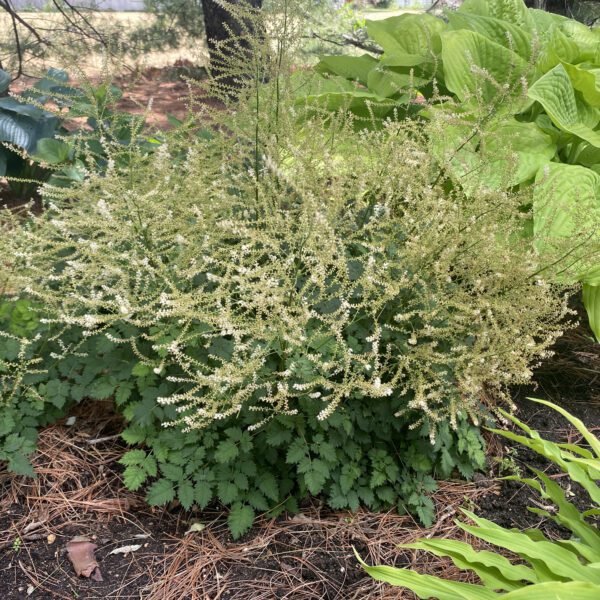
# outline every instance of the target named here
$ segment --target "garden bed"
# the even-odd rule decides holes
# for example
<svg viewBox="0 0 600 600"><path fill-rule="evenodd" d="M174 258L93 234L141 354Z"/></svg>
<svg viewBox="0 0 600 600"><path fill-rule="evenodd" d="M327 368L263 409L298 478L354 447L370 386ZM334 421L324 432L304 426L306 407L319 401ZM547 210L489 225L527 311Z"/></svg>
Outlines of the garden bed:
<svg viewBox="0 0 600 600"><path fill-rule="evenodd" d="M316 499L306 503L298 515L258 521L249 534L234 543L219 506L200 512L186 512L174 504L167 509L148 509L141 495L127 491L121 483L122 467L116 463L125 447L115 434L122 423L111 411L109 402L78 406L75 423L68 427L64 421L41 431L39 450L34 460L38 477L34 482L2 472L0 499L0 586L7 600L30 597L42 600L58 598L104 599L149 598L153 600L221 598L244 600L263 598L411 598L409 593L374 581L362 571L352 553L353 546L370 563L415 567L420 571L452 578L464 577L448 561L398 549L395 544L413 541L424 535L465 539L465 534L452 523L461 505L504 526L522 528L538 526L555 538L563 532L551 522L527 512L526 507L539 502L530 489L513 482L497 483L490 474L477 476L475 482L445 481L434 495L438 518L432 529L422 529L411 517L362 511L355 514L324 509ZM556 440L579 441L572 427L551 409L525 401L530 389L515 395L523 419L542 434ZM85 536L98 546L96 553L103 582L77 577L66 553L66 543L75 536ZM577 396L561 394L560 402L595 431L600 430L600 390L592 385ZM548 471L549 464L523 448L505 455L504 474L512 467L525 473L527 464ZM128 554L110 554L114 550L128 545L141 546ZM203 531L186 533L194 522L204 525Z"/></svg>

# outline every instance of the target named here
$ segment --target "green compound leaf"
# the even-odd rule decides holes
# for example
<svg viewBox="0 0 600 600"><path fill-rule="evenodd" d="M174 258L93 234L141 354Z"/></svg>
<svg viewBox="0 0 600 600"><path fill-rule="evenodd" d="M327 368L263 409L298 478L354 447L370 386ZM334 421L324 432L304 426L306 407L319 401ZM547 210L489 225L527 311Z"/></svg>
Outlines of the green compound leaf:
<svg viewBox="0 0 600 600"><path fill-rule="evenodd" d="M216 450L214 454L215 460L220 463L225 464L233 461L237 457L239 453L239 449L235 442L229 439L223 441L219 443Z"/></svg>
<svg viewBox="0 0 600 600"><path fill-rule="evenodd" d="M177 492L177 496L182 506L187 510L191 508L194 501L194 487L190 481L185 480L179 483Z"/></svg>
<svg viewBox="0 0 600 600"><path fill-rule="evenodd" d="M228 517L228 522L230 530L234 539L238 539L240 537L250 529L254 520L255 514L253 509L248 504L236 503L232 507Z"/></svg>
<svg viewBox="0 0 600 600"><path fill-rule="evenodd" d="M130 464L132 465L127 466L124 472L123 477L124 483L127 488L133 491L137 491L143 484L146 480L148 476L145 470L141 467L135 464Z"/></svg>
<svg viewBox="0 0 600 600"><path fill-rule="evenodd" d="M258 486L261 492L268 498L274 501L278 501L279 497L279 487L276 479L274 475L270 473L265 473L258 479Z"/></svg>
<svg viewBox="0 0 600 600"><path fill-rule="evenodd" d="M194 493L194 499L199 508L202 509L206 507L211 501L213 496L212 487L208 483L204 482L200 482L195 486Z"/></svg>
<svg viewBox="0 0 600 600"><path fill-rule="evenodd" d="M147 501L152 506L156 506L163 505L171 501L175 498L175 491L173 483L166 479L161 479L152 484L148 492Z"/></svg>

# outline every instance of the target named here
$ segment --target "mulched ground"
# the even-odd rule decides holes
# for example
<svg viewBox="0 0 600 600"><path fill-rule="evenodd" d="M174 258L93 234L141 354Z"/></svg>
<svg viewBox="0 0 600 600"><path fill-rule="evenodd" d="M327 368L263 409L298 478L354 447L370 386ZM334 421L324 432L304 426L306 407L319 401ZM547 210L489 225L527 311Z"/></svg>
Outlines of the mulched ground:
<svg viewBox="0 0 600 600"><path fill-rule="evenodd" d="M562 534L559 528L525 509L538 501L530 489L511 482L497 483L493 478L479 477L478 483L444 482L435 496L439 522L429 530L422 529L410 517L387 514L333 512L323 508L317 500L307 503L299 515L261 521L240 541L234 542L227 531L224 515L218 508L200 513L186 512L174 505L168 510L147 508L141 495L128 492L122 485L117 461L124 448L114 433L120 426L119 417L111 413L109 402L79 406L76 423L70 427L62 423L43 429L35 462L38 478L33 481L0 472L0 588L4 599L94 599L203 600L332 599L341 600L371 598L391 599L414 598L410 593L372 581L359 567L353 555L353 546L370 563L416 567L419 571L467 580L448 561L398 549L396 545L425 535L466 539L466 535L452 523L460 506L466 506L504 526L522 528L538 526L555 538ZM569 423L548 408L528 402L523 396L537 393L526 390L517 396L522 418L549 438L568 441L580 440ZM75 536L85 536L97 545L96 555L103 582L77 577L66 554L66 543ZM596 432L600 431L600 390L590 385L587 396L561 398L561 402ZM504 455L511 457L513 467L525 473L527 463L553 473L548 464L526 450L496 441ZM133 545L140 548L127 554L110 554L115 549ZM201 532L186 533L194 522L206 526Z"/></svg>

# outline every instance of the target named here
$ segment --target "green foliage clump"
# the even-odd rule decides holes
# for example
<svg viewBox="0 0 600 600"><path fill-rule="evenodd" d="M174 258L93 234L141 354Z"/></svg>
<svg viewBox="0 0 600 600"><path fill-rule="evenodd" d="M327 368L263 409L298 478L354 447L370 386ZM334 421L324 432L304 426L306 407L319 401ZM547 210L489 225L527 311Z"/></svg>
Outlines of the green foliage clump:
<svg viewBox="0 0 600 600"><path fill-rule="evenodd" d="M526 8L522 0L466 0L457 11L448 11L443 18L427 14L407 14L367 24L368 35L382 48L381 56L324 56L316 69L327 77L327 85L311 101L330 110L347 106L364 126L382 123L384 119L418 114L439 124L435 153L448 167L457 184L469 189L487 186L499 189L526 188L533 211L530 238L547 263L555 266L551 273L555 280L581 282L592 328L600 340L600 306L598 288L600 281L599 193L600 187L600 86L597 79L600 53L600 31L561 16Z"/></svg>
<svg viewBox="0 0 600 600"><path fill-rule="evenodd" d="M527 435L519 435L509 431L493 430L497 434L520 443L551 461L586 491L591 499L591 508L583 513L568 499L568 493L555 481L543 472L533 468L536 478L507 477L527 485L540 494L545 503L552 504L547 508L529 508L530 511L550 519L571 532L572 536L569 540L550 540L538 528L522 532L503 528L468 511L463 511L475 525L456 522L462 529L473 536L519 556L519 563L511 562L506 556L487 550L477 551L468 543L444 539L423 540L403 547L428 551L438 556L449 556L458 568L471 570L480 578L482 585L453 582L403 569L362 566L376 579L410 589L420 598L436 598L440 600L497 598L516 599L530 598L535 599L558 598L584 600L594 600L600 595L600 574L597 567L600 560L600 534L597 525L590 523L590 517L597 516L600 505L600 441L581 421L550 402L535 400L556 409L577 428L586 444L559 444L541 438L539 434L511 415L504 413L505 417L512 421Z"/></svg>
<svg viewBox="0 0 600 600"><path fill-rule="evenodd" d="M21 217L4 210L0 254L11 259L0 263L3 286L9 299L33 301L43 333L37 354L48 374L34 373L22 352L5 360L24 376L5 376L13 391L1 400L12 410L20 400L37 398L64 411L73 401L112 398L130 424L124 435L127 442L140 445L124 457L126 484L135 489L150 482L149 501L158 505L177 498L183 506L204 506L214 498L233 508L229 522L235 535L245 531L255 512L290 509L308 493L323 494L333 508L397 506L417 511L426 523L432 519L432 505L423 495L433 487L432 474L448 475L456 468L465 476L483 463L482 442L474 427L498 402L508 401L507 386L529 381L532 366L560 335L567 309L563 287L543 280L544 263L521 233L530 213L521 195L482 187L468 194L451 183L446 166L437 159L429 132L413 121L390 123L383 130L358 132L350 115L320 115L311 102L297 103L298 89L312 84L312 74L292 71L293 51L303 26L283 2L238 50L219 46L231 74L212 83L209 92L227 104L225 112L201 105L198 122L185 123L152 153L145 145L99 140L107 161L104 169L87 171L83 182L67 189L48 184L42 191L48 207L42 214ZM263 14L230 7L241 20L262 19ZM203 127L201 116L210 117L210 131Z"/></svg>

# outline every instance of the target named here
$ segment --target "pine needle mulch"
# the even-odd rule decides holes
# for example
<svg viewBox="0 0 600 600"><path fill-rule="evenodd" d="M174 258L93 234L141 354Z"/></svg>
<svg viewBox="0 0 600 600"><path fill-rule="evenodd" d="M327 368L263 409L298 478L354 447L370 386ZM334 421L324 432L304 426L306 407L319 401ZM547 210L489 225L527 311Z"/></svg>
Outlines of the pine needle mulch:
<svg viewBox="0 0 600 600"><path fill-rule="evenodd" d="M422 529L408 516L361 511L356 514L334 512L324 509L317 501L307 504L299 515L270 519L262 518L244 538L234 542L227 529L226 515L217 510L190 513L172 505L169 510L148 508L142 495L125 490L117 461L124 449L116 434L120 419L100 404L83 406L75 424L69 427L62 423L47 428L40 432L39 449L33 461L38 476L33 480L0 472L0 587L4 600L32 597L36 600L60 599L236 600L288 599L293 600L390 598L413 598L409 593L371 580L359 567L353 553L353 546L368 563L415 567L424 572L458 579L459 574L449 561L398 549L397 544L415 541L420 536L440 536L464 539L465 534L452 523L460 506L476 506L479 499L498 490L494 483L488 480L477 483L443 482L435 496L439 521L432 529ZM103 582L77 577L66 553L67 542L76 536L85 536L98 547L95 552ZM186 533L194 522L204 524L204 530Z"/></svg>

